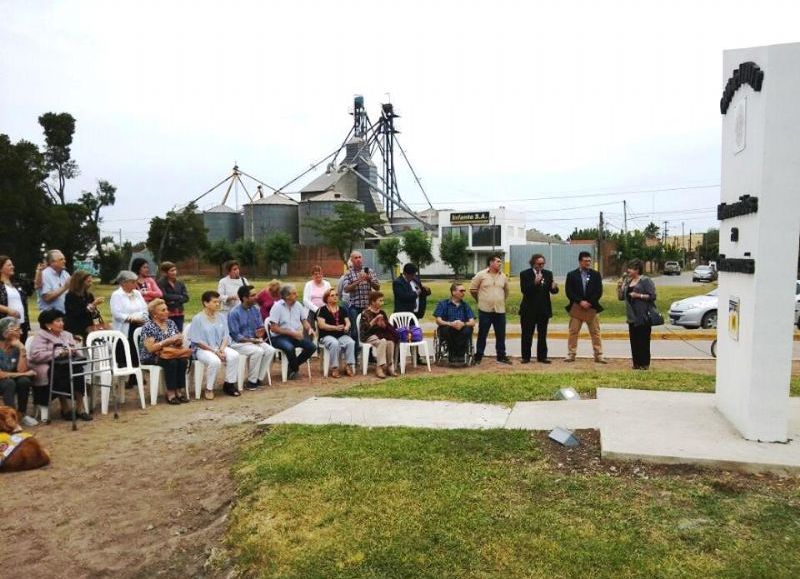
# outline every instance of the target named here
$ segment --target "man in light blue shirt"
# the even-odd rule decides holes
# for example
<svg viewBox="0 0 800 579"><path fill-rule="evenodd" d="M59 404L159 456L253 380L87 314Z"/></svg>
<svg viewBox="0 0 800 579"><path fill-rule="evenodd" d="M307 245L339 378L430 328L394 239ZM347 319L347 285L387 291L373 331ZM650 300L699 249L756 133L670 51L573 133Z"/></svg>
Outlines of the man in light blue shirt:
<svg viewBox="0 0 800 579"><path fill-rule="evenodd" d="M68 290L70 275L65 268L66 260L62 252L58 250L51 250L47 252L47 260L48 266L42 272L42 286L38 298L39 312L54 309L65 312L65 295Z"/></svg>
<svg viewBox="0 0 800 579"><path fill-rule="evenodd" d="M299 367L309 359L316 350L315 344L308 338L304 336L303 330L310 336L314 336L314 332L307 320L305 310L297 300L298 294L296 288L292 285L283 285L280 291L282 299L274 304L270 311L270 315L267 321L273 346L283 352L289 364L289 379L297 379ZM302 353L298 357L294 349L302 347Z"/></svg>
<svg viewBox="0 0 800 579"><path fill-rule="evenodd" d="M275 354L275 349L264 341L266 331L261 318L259 308L255 306L257 293L252 285L244 285L239 287L237 293L240 303L231 310L228 316L228 325L231 342L230 346L241 355L249 357L249 371L247 383L245 387L249 390L254 390L263 384L264 379L268 376L269 369Z"/></svg>

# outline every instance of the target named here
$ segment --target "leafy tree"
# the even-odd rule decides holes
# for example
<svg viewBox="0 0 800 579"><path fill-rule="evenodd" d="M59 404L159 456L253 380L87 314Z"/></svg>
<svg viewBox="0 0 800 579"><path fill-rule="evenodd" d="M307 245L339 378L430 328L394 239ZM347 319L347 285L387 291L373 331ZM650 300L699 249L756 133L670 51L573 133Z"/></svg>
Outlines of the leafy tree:
<svg viewBox="0 0 800 579"><path fill-rule="evenodd" d="M179 261L191 256L197 255L208 247L207 231L203 222L202 215L197 212L197 206L192 203L180 211L168 211L165 217L156 217L151 220L147 240L147 246L157 262L166 261Z"/></svg>
<svg viewBox="0 0 800 579"><path fill-rule="evenodd" d="M402 237L402 250L408 257L410 261L420 269L434 262L432 252L432 245L431 240L423 231L415 229L411 229L403 232Z"/></svg>
<svg viewBox="0 0 800 579"><path fill-rule="evenodd" d="M98 257L102 260L104 256L103 239L101 235L100 224L103 220L100 216L100 212L104 207L108 207L114 204L116 199L115 195L117 189L107 181L100 179L96 192L92 193L84 191L81 196L79 203L85 207L87 212L86 219L89 231L93 238Z"/></svg>
<svg viewBox="0 0 800 579"><path fill-rule="evenodd" d="M470 260L470 254L467 248L469 243L465 237L449 233L442 238L439 252L441 260L450 266L457 280L461 272L465 273Z"/></svg>
<svg viewBox="0 0 800 579"><path fill-rule="evenodd" d="M269 268L273 269L276 273L279 276L283 266L290 261L294 253L294 245L290 236L286 232L278 231L266 237L264 244L264 255Z"/></svg>
<svg viewBox="0 0 800 579"><path fill-rule="evenodd" d="M112 249L105 249L103 255L99 257L99 266L101 282L105 284L112 283L119 271L123 269L123 254L121 250L115 247Z"/></svg>
<svg viewBox="0 0 800 579"><path fill-rule="evenodd" d="M652 222L651 221L644 229L644 235L649 239L655 239L659 238L660 230L659 226Z"/></svg>
<svg viewBox="0 0 800 579"><path fill-rule="evenodd" d="M218 265L220 277L222 276L222 266L225 262L234 259L234 247L230 242L224 239L220 239L210 244L204 251L204 255L207 260L212 263Z"/></svg>
<svg viewBox="0 0 800 579"><path fill-rule="evenodd" d="M395 237L391 237L381 240L377 247L377 257L378 261L384 268L388 270L394 275L395 268L399 262L399 255L401 248L401 243L399 238Z"/></svg>
<svg viewBox="0 0 800 579"><path fill-rule="evenodd" d="M344 263L357 244L365 238L365 229L377 226L382 220L378 213L368 213L358 208L355 204L343 203L335 206L336 219L326 218L315 218L309 219L308 226L319 235L327 246L335 249Z"/></svg>
<svg viewBox="0 0 800 579"><path fill-rule="evenodd" d="M579 229L575 228L568 238L568 240L597 240L599 236L599 228L593 228ZM604 238L609 239L611 236L610 231L604 227Z"/></svg>
<svg viewBox="0 0 800 579"><path fill-rule="evenodd" d="M75 119L68 113L55 113L49 112L40 116L38 120L44 131L46 145L44 155L46 169L54 175L54 184L45 183L45 187L53 202L62 205L66 204L65 189L67 180L74 178L80 174L78 165L71 157L71 146L75 129Z"/></svg>
<svg viewBox="0 0 800 579"><path fill-rule="evenodd" d="M704 261L711 261L716 260L719 254L719 229L715 228L710 228L704 235L703 242L697 249L700 259Z"/></svg>
<svg viewBox="0 0 800 579"><path fill-rule="evenodd" d="M236 258L242 266L252 267L257 264L257 260L258 248L257 244L254 240L242 239L234 243L234 251Z"/></svg>

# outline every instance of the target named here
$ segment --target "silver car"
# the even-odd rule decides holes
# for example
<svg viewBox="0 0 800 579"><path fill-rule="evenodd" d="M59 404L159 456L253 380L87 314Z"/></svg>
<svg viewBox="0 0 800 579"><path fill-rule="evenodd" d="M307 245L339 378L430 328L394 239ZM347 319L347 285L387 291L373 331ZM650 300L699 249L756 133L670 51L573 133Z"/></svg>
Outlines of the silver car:
<svg viewBox="0 0 800 579"><path fill-rule="evenodd" d="M717 288L707 294L688 298L672 303L669 312L669 317L672 324L689 328L700 328L711 329L717 327L717 309L718 305Z"/></svg>
<svg viewBox="0 0 800 579"><path fill-rule="evenodd" d="M717 273L715 269L709 265L701 265L696 267L693 273L693 281L695 282L699 281L708 282L715 281L717 278Z"/></svg>

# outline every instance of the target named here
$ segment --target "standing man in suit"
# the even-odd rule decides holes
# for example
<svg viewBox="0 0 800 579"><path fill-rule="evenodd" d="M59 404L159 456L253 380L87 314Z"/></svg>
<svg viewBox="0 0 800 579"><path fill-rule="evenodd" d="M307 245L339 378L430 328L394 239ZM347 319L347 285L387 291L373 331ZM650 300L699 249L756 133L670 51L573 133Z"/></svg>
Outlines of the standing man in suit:
<svg viewBox="0 0 800 579"><path fill-rule="evenodd" d="M590 252L582 251L579 255L579 268L568 273L565 284L565 289L569 304L565 307L570 315L568 345L568 352L565 362L575 362L579 332L585 321L591 338L596 363L606 364L602 351L602 345L598 315L603 309L599 302L603 292L602 279L598 271L591 269L592 260Z"/></svg>
<svg viewBox="0 0 800 579"><path fill-rule="evenodd" d="M547 341L547 331L549 320L552 316L551 294L557 294L559 289L551 271L544 269L546 261L542 254L534 254L529 261L531 268L525 270L520 273L520 285L523 296L519 311L521 322L521 355L523 364L530 363L534 330L538 333L537 342L537 360L542 363L549 364Z"/></svg>
<svg viewBox="0 0 800 579"><path fill-rule="evenodd" d="M426 310L427 297L431 294L431 290L423 285L418 275L418 269L413 263L408 263L404 266L402 274L393 281L394 307L394 312L412 312L421 322Z"/></svg>

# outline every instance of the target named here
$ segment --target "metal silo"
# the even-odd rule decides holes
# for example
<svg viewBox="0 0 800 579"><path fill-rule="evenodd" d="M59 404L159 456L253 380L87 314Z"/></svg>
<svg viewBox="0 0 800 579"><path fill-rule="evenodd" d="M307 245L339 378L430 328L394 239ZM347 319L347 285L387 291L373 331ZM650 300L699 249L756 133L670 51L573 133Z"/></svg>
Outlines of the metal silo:
<svg viewBox="0 0 800 579"><path fill-rule="evenodd" d="M234 242L241 238L242 228L242 216L241 212L223 204L204 211L203 216L204 225L208 231L208 241L213 242L223 239L230 242Z"/></svg>
<svg viewBox="0 0 800 579"><path fill-rule="evenodd" d="M266 197L255 200L251 203L244 205L244 234L246 238L261 243L268 235L277 231L283 231L289 235L293 243L298 243L298 202L283 194L276 193Z"/></svg>
<svg viewBox="0 0 800 579"><path fill-rule="evenodd" d="M336 219L336 206L344 204L353 204L363 211L363 205L354 199L351 199L336 191L329 191L315 197L305 200L300 203L300 232L299 239L300 245L310 246L313 245L320 245L324 243L312 228L307 225L310 223L309 219L317 218L330 219Z"/></svg>

